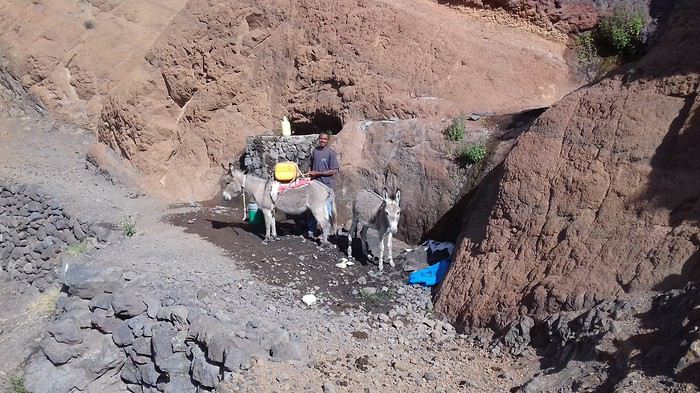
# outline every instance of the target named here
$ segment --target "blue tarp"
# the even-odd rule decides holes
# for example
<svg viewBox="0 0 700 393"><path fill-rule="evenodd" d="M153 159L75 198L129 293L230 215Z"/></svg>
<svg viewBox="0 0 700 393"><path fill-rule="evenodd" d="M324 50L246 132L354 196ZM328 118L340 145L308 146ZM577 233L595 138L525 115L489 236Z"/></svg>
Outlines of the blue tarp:
<svg viewBox="0 0 700 393"><path fill-rule="evenodd" d="M418 284L426 286L434 286L440 283L446 274L451 263L451 259L447 259L441 261L426 268L414 272L410 274L408 281L409 284Z"/></svg>

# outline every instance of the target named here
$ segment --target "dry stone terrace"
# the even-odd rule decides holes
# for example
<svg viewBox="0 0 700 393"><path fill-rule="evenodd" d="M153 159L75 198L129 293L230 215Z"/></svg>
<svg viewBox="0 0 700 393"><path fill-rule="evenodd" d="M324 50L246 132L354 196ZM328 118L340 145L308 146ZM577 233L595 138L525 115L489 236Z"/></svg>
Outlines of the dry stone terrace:
<svg viewBox="0 0 700 393"><path fill-rule="evenodd" d="M65 211L60 202L45 195L39 188L8 182L0 183L0 261L1 273L20 281L25 282L42 292L51 286L56 280L60 253L71 247L87 247L86 243L96 244L101 240L105 240L111 231L107 228L94 226Z"/></svg>
<svg viewBox="0 0 700 393"><path fill-rule="evenodd" d="M82 264L68 266L61 280L67 292L58 299L57 315L40 344L40 350L31 358L25 374L25 385L33 392L66 392L107 383L111 379L121 379L130 392L199 392L210 391L224 379L230 379L230 374L251 368L251 357L280 361L290 361L306 364L311 361L306 345L283 327L245 314L225 317L210 313L199 299L174 299L162 293L144 293L133 274L115 269Z"/></svg>

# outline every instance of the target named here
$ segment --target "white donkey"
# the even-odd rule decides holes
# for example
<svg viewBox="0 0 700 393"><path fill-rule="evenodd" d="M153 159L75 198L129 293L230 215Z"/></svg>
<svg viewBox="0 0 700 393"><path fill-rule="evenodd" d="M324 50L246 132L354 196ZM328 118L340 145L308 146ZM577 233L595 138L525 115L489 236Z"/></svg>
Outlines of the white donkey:
<svg viewBox="0 0 700 393"><path fill-rule="evenodd" d="M362 223L361 238L363 255L367 255L367 246L366 235L367 231L370 227L378 230L379 242L379 260L378 267L381 272L383 268L384 243L386 239L388 251L389 266L394 267L392 248L392 238L397 232L401 209L399 205L400 199L400 190L397 191L393 199L388 197L387 189L384 189L383 197L371 191L364 190L359 193L353 203L353 212L352 223L348 237L348 247L347 252L349 257L351 254L352 238L357 238L357 227L358 223Z"/></svg>
<svg viewBox="0 0 700 393"><path fill-rule="evenodd" d="M316 220L320 225L323 231L321 242L326 244L329 234L334 231L336 218L334 195L333 191L322 183L314 181L302 187L289 189L278 195L273 191L274 181L247 174L229 164L229 174L225 176L223 180L224 184L223 197L225 201L230 201L234 195L243 192L253 197L264 216L266 233L264 241L270 241L271 237L277 237L275 218L275 213L277 209L287 214L300 215L310 210ZM333 201L333 211L328 212L326 206L329 199Z"/></svg>

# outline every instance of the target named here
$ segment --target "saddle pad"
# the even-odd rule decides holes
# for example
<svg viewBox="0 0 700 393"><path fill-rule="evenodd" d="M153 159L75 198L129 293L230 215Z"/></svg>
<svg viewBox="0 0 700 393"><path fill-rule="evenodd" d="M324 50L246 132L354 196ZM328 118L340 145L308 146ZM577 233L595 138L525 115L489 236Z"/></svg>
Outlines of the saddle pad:
<svg viewBox="0 0 700 393"><path fill-rule="evenodd" d="M300 188L306 186L314 180L303 178L295 181L291 183L280 183L276 181L272 183L271 191L271 195L272 201L276 203L278 196L285 191L292 189Z"/></svg>
<svg viewBox="0 0 700 393"><path fill-rule="evenodd" d="M292 189L300 188L305 186L311 183L313 181L310 179L300 179L290 183L284 184L280 184L279 187L279 193L282 193L287 190Z"/></svg>

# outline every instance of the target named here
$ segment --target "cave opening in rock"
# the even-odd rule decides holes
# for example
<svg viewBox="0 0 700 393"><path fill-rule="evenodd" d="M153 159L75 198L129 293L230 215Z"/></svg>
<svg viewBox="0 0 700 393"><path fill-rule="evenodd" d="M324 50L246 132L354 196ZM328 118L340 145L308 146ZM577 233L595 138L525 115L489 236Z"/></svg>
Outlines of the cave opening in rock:
<svg viewBox="0 0 700 393"><path fill-rule="evenodd" d="M343 125L341 117L334 113L328 113L319 111L313 112L315 113L302 115L299 120L292 119L292 130L295 135L304 135L317 134L323 131L331 132L333 136L337 134L342 130Z"/></svg>

